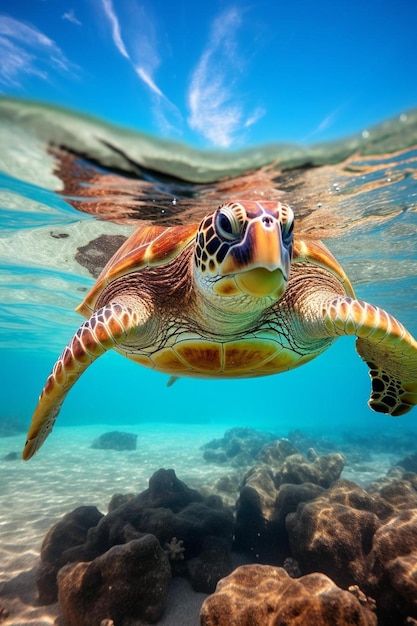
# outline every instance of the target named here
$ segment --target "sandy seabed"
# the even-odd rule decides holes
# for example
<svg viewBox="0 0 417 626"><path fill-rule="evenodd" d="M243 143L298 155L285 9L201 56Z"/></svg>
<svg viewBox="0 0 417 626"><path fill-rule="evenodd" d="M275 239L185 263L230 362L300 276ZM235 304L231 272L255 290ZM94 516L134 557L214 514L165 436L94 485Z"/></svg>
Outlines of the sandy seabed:
<svg viewBox="0 0 417 626"><path fill-rule="evenodd" d="M63 515L82 505L94 505L105 514L113 493L138 493L147 488L149 477L161 467L175 469L178 478L191 487L202 489L213 484L225 471L225 467L205 464L200 446L213 438L223 436L225 428L201 425L190 426L159 424L138 427L106 424L86 427L56 428L37 456L25 463L19 459L25 435L0 438L0 459L12 452L19 453L16 461L0 461L0 599L6 603L10 616L1 623L5 626L47 625L58 624L59 605L38 606L34 572L39 562L39 552L45 534ZM187 581L174 578L165 615L159 625L197 625L200 607L205 595L193 591ZM103 433L113 430L138 433L137 450L131 451L96 450L90 447L93 440Z"/></svg>
<svg viewBox="0 0 417 626"><path fill-rule="evenodd" d="M174 469L178 478L189 486L205 492L211 488L219 477L231 470L226 466L205 463L200 445L224 435L226 426L166 424L135 425L97 425L85 427L57 427L37 456L27 463L21 461L20 456L24 435L0 439L0 460L13 451L18 453L18 459L10 461L0 461L0 600L6 604L9 616L1 622L3 626L60 625L58 605L40 606L37 601L35 575L41 544L46 533L63 515L82 505L95 505L104 514L114 493L138 493L146 489L151 475L160 468ZM185 579L173 579L166 611L163 618L157 623L163 626L197 626L199 622L199 610L205 594L195 593ZM119 430L138 434L137 450L125 452L92 449L90 443L100 435L111 430ZM383 475L393 462L388 456L380 455L359 473L350 468L345 469L343 477L365 484Z"/></svg>

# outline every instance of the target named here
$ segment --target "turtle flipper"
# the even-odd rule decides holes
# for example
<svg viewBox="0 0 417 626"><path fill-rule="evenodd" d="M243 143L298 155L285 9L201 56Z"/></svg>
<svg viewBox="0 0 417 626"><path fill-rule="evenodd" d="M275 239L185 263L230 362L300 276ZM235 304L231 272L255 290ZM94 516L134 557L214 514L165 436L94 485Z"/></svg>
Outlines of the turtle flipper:
<svg viewBox="0 0 417 626"><path fill-rule="evenodd" d="M357 335L356 347L360 356L369 365L372 388L369 405L375 411L398 416L407 412L417 404L417 342L401 323L385 311L373 305L347 297L341 296L328 303L323 312L323 321L330 336Z"/></svg>
<svg viewBox="0 0 417 626"><path fill-rule="evenodd" d="M125 338L131 330L137 328L138 322L138 315L128 307L118 303L111 303L96 311L77 331L56 362L40 396L38 404L33 415L22 456L24 460L30 459L39 449L51 431L68 392L88 366L106 351L115 346L120 338Z"/></svg>

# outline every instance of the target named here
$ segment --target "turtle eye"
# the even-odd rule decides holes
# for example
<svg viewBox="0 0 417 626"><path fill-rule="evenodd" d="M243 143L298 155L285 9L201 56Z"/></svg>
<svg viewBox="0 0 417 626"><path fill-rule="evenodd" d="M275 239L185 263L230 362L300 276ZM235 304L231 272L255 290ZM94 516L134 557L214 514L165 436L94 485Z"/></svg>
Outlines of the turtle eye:
<svg viewBox="0 0 417 626"><path fill-rule="evenodd" d="M223 206L218 209L215 220L215 225L217 233L223 240L230 241L234 241L240 238L243 224L242 221L237 214L233 211L231 207Z"/></svg>

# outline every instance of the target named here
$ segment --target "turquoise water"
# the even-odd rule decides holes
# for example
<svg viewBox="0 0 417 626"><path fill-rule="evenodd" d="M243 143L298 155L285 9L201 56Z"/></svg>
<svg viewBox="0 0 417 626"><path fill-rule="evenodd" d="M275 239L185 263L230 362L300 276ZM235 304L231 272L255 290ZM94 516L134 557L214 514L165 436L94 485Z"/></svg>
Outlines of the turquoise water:
<svg viewBox="0 0 417 626"><path fill-rule="evenodd" d="M97 506L104 514L114 493L139 493L146 489L150 477L161 468L174 468L182 481L205 494L219 494L239 517L237 499L251 460L236 465L234 457L223 464L206 458L204 444L222 437L227 429L244 426L292 439L312 461L316 450L342 451L346 456L342 477L365 487L386 475L407 454L416 452L417 408L398 419L375 413L367 406L370 390L369 370L356 353L353 337L341 338L317 360L284 374L248 380L205 380L182 378L168 387L168 376L148 370L110 351L90 366L67 396L54 429L35 459L25 464L19 457L39 394L55 361L83 319L74 311L115 249L141 224L177 225L193 223L225 201L255 199L285 200L294 208L297 237L323 240L348 273L358 297L389 311L417 337L417 110L409 111L339 142L306 146L275 144L237 152L201 152L45 105L10 99L0 99L0 462L0 620L11 626L58 624L63 604L39 602L35 583L41 546L48 530L67 513L82 505ZM171 626L197 625L204 594L198 594L175 574L162 623ZM100 435L116 428L136 435L138 448L127 451L95 449L91 444ZM243 560L276 564L269 545L264 555L256 553L251 523L246 527L249 542L239 555L236 520L233 567ZM399 508L413 507L413 489L405 479L391 490L391 498L409 494L411 505L400 503ZM381 591L379 613L381 626L394 626L392 622ZM337 529L337 513L332 520L325 500L322 520ZM356 485L337 483L347 499ZM278 491L271 486L266 498L274 499ZM327 573L326 566L317 561L316 569ZM271 545L279 544L284 535L277 535ZM275 469L258 465L265 474Z"/></svg>
<svg viewBox="0 0 417 626"><path fill-rule="evenodd" d="M125 237L142 221L166 224L195 222L221 198L260 193L264 197L284 197L294 207L299 235L322 237L352 279L358 296L389 311L417 335L417 281L416 276L417 240L417 190L416 111L410 111L347 141L304 147L277 145L234 153L205 153L113 127L91 119L39 105L5 99L0 102L0 131L4 148L0 157L1 375L0 420L15 418L29 422L39 393L56 358L81 321L74 310L95 280L77 251L102 235ZM278 376L246 381L203 381L183 378L170 388L166 385L168 377L151 372L112 353L106 354L83 375L64 404L57 426L115 422L131 423L162 422L238 425L261 426L283 434L296 427L320 428L326 432L362 428L378 431L416 428L415 410L400 419L377 415L366 406L370 385L366 367L355 353L353 339L342 338L322 356L304 367ZM228 176L234 183L216 183ZM264 172L262 179L247 171Z"/></svg>

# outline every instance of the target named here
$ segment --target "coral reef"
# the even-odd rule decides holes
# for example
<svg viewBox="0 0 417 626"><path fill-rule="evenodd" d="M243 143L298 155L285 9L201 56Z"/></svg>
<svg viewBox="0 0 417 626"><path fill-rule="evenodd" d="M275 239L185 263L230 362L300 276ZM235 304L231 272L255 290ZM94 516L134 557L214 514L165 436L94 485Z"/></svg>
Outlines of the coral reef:
<svg viewBox="0 0 417 626"><path fill-rule="evenodd" d="M161 469L150 478L148 489L133 497L119 498L120 505L113 509L116 498L112 498L113 506L107 515L103 515L94 507L80 507L68 514L47 533L41 549L41 563L37 577L37 584L40 602L47 604L57 600L57 574L65 564L95 561L114 547L142 539L144 535L152 535L166 556L173 574L188 577L192 585L201 591L211 592L220 578L230 572L232 568L230 557L233 532L233 516L230 510L223 506L221 499L215 496L205 497L196 490L190 488L177 478L174 471Z"/></svg>
<svg viewBox="0 0 417 626"><path fill-rule="evenodd" d="M135 450L137 445L137 435L135 434L117 431L111 431L101 435L91 443L91 447L95 449L110 449L119 451L130 450Z"/></svg>
<svg viewBox="0 0 417 626"><path fill-rule="evenodd" d="M413 453L413 454L408 455L402 459L400 459L397 463L397 465L403 468L406 472L410 472L415 473L417 472L417 453Z"/></svg>
<svg viewBox="0 0 417 626"><path fill-rule="evenodd" d="M396 624L399 615L417 618L417 509L409 509L407 510L399 510L398 514L393 516L384 524L379 527L373 538L372 553L370 562L368 584L378 601L378 609L383 625Z"/></svg>
<svg viewBox="0 0 417 626"><path fill-rule="evenodd" d="M186 578L194 591L211 594L204 603L201 614L201 625L281 624L287 626L359 626L410 626L417 623L417 474L404 470L405 461L365 488L341 477L345 459L339 453L322 449L314 440L296 435L303 446L303 453L288 439L263 438L250 429L230 429L223 438L210 443L205 449L226 455L230 472L213 482L214 492L208 495L190 487L177 478L174 470L160 469L151 476L148 488L138 494L113 494L106 516L92 506L79 507L66 515L48 531L43 543L37 581L40 603L51 603L59 599L65 626L99 624L130 625L135 619L145 624L159 619L164 609L171 577ZM229 506L225 505L218 493L224 493ZM236 569L238 554L241 563L250 563Z"/></svg>
<svg viewBox="0 0 417 626"><path fill-rule="evenodd" d="M251 428L237 427L227 430L222 438L213 440L201 446L204 451L203 457L207 462L224 463L229 463L234 467L250 466L254 461L258 452L269 442L273 441L277 437L269 433L265 433Z"/></svg>
<svg viewBox="0 0 417 626"><path fill-rule="evenodd" d="M6 603L5 605L1 599L0 600L0 623L6 620L9 616L9 611L6 605Z"/></svg>
<svg viewBox="0 0 417 626"><path fill-rule="evenodd" d="M104 554L90 562L71 563L60 570L58 576L58 597L65 626L89 626L102 623L106 618L121 626L130 626L133 619L137 622L142 619L146 623L154 623L160 618L165 608L171 574L168 558L155 537L151 535L145 535L139 539L133 540L123 545L116 545Z"/></svg>
<svg viewBox="0 0 417 626"><path fill-rule="evenodd" d="M2 457L1 461L11 461L20 460L20 458L17 452L10 452L8 453Z"/></svg>
<svg viewBox="0 0 417 626"><path fill-rule="evenodd" d="M27 429L27 425L26 420L21 419L16 417L8 417L0 419L0 437L10 437L24 433Z"/></svg>
<svg viewBox="0 0 417 626"><path fill-rule="evenodd" d="M57 575L60 568L70 562L83 560L86 556L80 548L86 542L89 529L95 527L103 516L95 506L81 506L66 515L48 531L41 548L41 562L36 575L36 581L39 597L39 601L43 604L49 604L55 602L57 598Z"/></svg>
<svg viewBox="0 0 417 626"><path fill-rule="evenodd" d="M371 494L376 489L384 500L390 503L395 510L417 508L417 475L408 472L404 473L398 468L393 468L386 477L382 479L379 483L374 483L370 488Z"/></svg>
<svg viewBox="0 0 417 626"><path fill-rule="evenodd" d="M354 594L339 588L325 575L318 573L312 574L296 579L291 579L284 569L263 565L246 565L238 568L229 576L221 580L215 593L204 601L200 614L201 626L239 626L245 624L268 626L280 625L285 626L376 626L377 621L376 615L359 601Z"/></svg>
<svg viewBox="0 0 417 626"><path fill-rule="evenodd" d="M329 454L315 457L314 460L310 461L300 454L292 454L286 458L277 472L274 477L275 484L278 486L285 483L300 484L307 482L315 484L324 487L329 487L333 482L339 478L344 466L344 460L343 456L337 453L331 453Z"/></svg>
<svg viewBox="0 0 417 626"><path fill-rule="evenodd" d="M218 581L229 574L233 568L231 556L231 546L230 542L223 538L214 536L209 536L203 542L199 555L188 562L188 573L192 587L196 591L208 593L214 592Z"/></svg>
<svg viewBox="0 0 417 626"><path fill-rule="evenodd" d="M324 491L324 486L328 486L339 477L343 467L343 456L336 454L317 456L310 462L302 455L294 452L294 447L285 440L278 440L261 451L257 458L271 460L272 468L261 462L250 469L244 477L243 484L236 506L236 517L235 540L236 549L243 551L257 561L272 564L282 563L285 558L291 555L285 522L286 515L296 510L299 504L314 499Z"/></svg>
<svg viewBox="0 0 417 626"><path fill-rule="evenodd" d="M350 505L340 503L332 497L332 489L312 501L303 503L298 506L296 512L287 514L286 521L292 555L297 561L302 572L307 573L319 570L326 573L335 583L344 588L354 584L362 585L366 581L367 571L367 557L371 551L373 535L380 525L378 518L372 511L362 510ZM347 489L357 489L356 485L346 485ZM338 490L340 485L335 485Z"/></svg>

